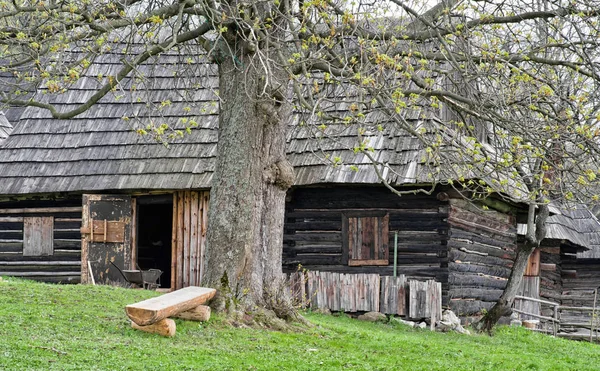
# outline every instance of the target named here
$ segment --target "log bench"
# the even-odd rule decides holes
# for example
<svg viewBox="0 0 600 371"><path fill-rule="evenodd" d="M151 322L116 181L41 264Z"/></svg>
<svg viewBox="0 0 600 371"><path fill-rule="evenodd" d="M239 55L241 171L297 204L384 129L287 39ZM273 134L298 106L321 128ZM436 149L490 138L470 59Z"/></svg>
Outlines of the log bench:
<svg viewBox="0 0 600 371"><path fill-rule="evenodd" d="M216 295L216 289L191 286L182 289L126 306L125 309L128 316L132 321L132 327L146 332L157 333L164 336L174 336L176 329L175 322L168 317L177 317L182 319L206 321L210 316L210 308L204 305L206 303Z"/></svg>

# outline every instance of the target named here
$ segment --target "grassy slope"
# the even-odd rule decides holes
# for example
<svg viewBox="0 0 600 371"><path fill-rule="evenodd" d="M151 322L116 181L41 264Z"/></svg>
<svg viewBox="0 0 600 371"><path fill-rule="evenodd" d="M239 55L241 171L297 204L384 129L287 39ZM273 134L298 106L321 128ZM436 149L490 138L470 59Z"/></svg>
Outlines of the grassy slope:
<svg viewBox="0 0 600 371"><path fill-rule="evenodd" d="M335 317L307 314L307 318L317 326L304 333L296 334L225 327L216 317L208 325L177 320L177 335L173 338L165 338L132 330L123 309L125 305L153 296L154 292L109 287L47 285L6 278L0 282L0 370L94 370L285 370L347 369L352 370L590 370L600 368L600 348L596 345L557 339L513 328L501 328L495 337L433 333L421 330L414 330L398 325L364 323L345 317Z"/></svg>

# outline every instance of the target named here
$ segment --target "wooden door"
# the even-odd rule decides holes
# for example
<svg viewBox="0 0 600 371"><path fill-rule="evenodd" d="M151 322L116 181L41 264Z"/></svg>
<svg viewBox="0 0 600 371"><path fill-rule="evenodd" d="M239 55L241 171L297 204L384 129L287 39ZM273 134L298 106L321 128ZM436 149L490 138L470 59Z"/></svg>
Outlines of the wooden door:
<svg viewBox="0 0 600 371"><path fill-rule="evenodd" d="M82 223L82 246L81 283L91 283L89 268L90 266L96 283L105 284L124 280L120 273L111 263L112 262L122 269L131 269L132 254L131 243L132 202L130 196L122 195L99 195L85 194L83 198Z"/></svg>
<svg viewBox="0 0 600 371"><path fill-rule="evenodd" d="M173 194L173 228L171 278L171 289L178 289L189 286L200 286L203 273L204 255L205 249L208 214L209 191L180 191Z"/></svg>

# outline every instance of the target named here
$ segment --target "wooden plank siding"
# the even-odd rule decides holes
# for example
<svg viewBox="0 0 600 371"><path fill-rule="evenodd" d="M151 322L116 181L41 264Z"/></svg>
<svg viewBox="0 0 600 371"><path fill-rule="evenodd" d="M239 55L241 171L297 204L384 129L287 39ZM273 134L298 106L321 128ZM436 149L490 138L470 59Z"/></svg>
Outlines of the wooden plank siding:
<svg viewBox="0 0 600 371"><path fill-rule="evenodd" d="M173 230L171 273L171 289L175 290L188 286L200 286L202 277L202 268L204 260L204 253L206 242L206 232L208 213L209 191L178 191L173 194L173 203L174 207L173 216Z"/></svg>
<svg viewBox="0 0 600 371"><path fill-rule="evenodd" d="M449 307L458 315L468 315L480 312L483 308L490 309L500 296L506 284L516 254L517 240L516 220L513 216L493 210L485 210L463 199L450 199L448 222L450 226L448 243L449 265Z"/></svg>
<svg viewBox="0 0 600 371"><path fill-rule="evenodd" d="M435 195L426 195L418 194L399 197L383 187L355 187L338 185L334 187L302 187L290 191L286 208L283 248L283 268L286 273L294 272L299 265L311 271L323 271L341 273L352 273L377 274L390 277L393 273L394 253L394 232L398 230L398 243L397 272L411 279L433 279L442 283L444 303L447 299L448 284L447 223L447 203L437 199ZM353 258L352 253L343 237L348 233L348 226L343 221L344 216L365 217L388 216L387 251L387 265L372 265L350 266L348 261Z"/></svg>
<svg viewBox="0 0 600 371"><path fill-rule="evenodd" d="M0 203L0 276L7 275L37 280L47 282L76 283L80 282L81 258L81 239L80 235L81 221L81 198L74 197L69 199L59 200L31 200L11 201L7 200Z"/></svg>

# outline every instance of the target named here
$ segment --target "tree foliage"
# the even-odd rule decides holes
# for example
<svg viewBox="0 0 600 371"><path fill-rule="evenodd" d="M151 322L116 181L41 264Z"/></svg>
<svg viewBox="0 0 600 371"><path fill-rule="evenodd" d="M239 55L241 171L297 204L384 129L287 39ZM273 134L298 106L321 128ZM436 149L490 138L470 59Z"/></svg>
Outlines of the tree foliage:
<svg viewBox="0 0 600 371"><path fill-rule="evenodd" d="M386 130L403 131L421 140L423 148L420 162L427 165L426 177L433 183L451 184L471 198L484 198L493 193L529 205L528 246L537 246L543 237L543 226L546 204L552 201L598 201L598 160L600 72L598 40L600 3L593 0L566 1L483 0L479 1L442 0L436 5L418 0L407 1L323 0L103 0L17 0L0 2L0 47L3 73L12 89L5 90L0 97L5 104L36 106L49 109L55 118L70 118L84 111L108 93L121 90L129 91L146 79L136 68L162 53L173 50L182 55L181 71L173 76L184 80L194 73L195 58L208 58L220 66L220 78L239 73L260 82L255 90L245 92L248 99L259 105L266 116L281 120L278 110L281 105L291 105L302 118L297 121L318 136L325 136L336 127L355 129L357 140L351 149L370 158L380 175L395 170L379 160L366 135ZM51 95L67 92L97 59L117 48L127 52L115 74L97 76L97 92L84 104L66 112L58 112L48 101L30 93L35 85ZM342 158L326 157L335 166L345 166ZM166 127L148 128L162 139ZM226 110L227 102L221 99L221 109Z"/></svg>

